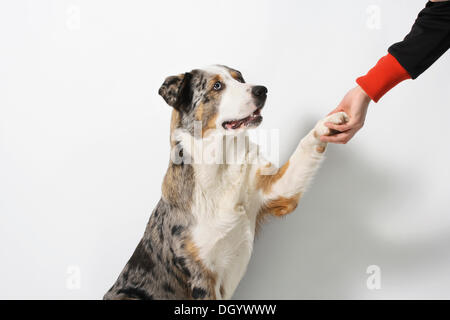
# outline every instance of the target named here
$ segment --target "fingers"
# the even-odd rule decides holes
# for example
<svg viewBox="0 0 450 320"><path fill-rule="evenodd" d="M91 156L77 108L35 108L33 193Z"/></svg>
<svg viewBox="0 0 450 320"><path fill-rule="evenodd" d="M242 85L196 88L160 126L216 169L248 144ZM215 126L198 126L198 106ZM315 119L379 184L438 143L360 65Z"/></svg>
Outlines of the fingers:
<svg viewBox="0 0 450 320"><path fill-rule="evenodd" d="M350 130L329 136L324 136L326 135L321 136L320 139L322 142L326 142L340 144L345 144L353 137L357 130Z"/></svg>
<svg viewBox="0 0 450 320"><path fill-rule="evenodd" d="M342 124L335 124L331 122L328 122L324 123L325 126L331 129L341 132L343 132L351 130L357 131L363 127L364 123L363 123L352 121L352 119L350 119L350 121L346 123Z"/></svg>
<svg viewBox="0 0 450 320"><path fill-rule="evenodd" d="M352 129L352 125L347 124L349 123L341 124L336 124L329 122L325 122L324 125L329 128L337 131L342 132Z"/></svg>

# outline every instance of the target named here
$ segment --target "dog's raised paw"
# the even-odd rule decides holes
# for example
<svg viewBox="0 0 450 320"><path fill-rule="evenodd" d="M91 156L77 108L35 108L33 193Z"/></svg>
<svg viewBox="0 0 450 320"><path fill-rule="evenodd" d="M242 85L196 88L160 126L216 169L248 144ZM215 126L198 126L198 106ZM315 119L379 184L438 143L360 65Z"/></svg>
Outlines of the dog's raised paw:
<svg viewBox="0 0 450 320"><path fill-rule="evenodd" d="M336 133L334 130L332 130L325 126L325 123L329 122L335 124L339 124L337 125L348 123L349 119L348 115L344 112L339 112L330 115L326 117L318 122L315 128L314 137L319 138L323 135L330 135Z"/></svg>

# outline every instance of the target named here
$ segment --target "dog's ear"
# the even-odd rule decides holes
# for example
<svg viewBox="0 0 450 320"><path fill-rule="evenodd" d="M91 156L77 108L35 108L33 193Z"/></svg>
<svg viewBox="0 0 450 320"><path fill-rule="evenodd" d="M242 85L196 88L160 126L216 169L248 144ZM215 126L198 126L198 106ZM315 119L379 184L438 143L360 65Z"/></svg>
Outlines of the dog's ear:
<svg viewBox="0 0 450 320"><path fill-rule="evenodd" d="M192 73L185 73L175 76L171 76L166 78L164 82L160 88L158 93L163 97L167 104L173 107L178 110L186 110L192 99L191 83Z"/></svg>

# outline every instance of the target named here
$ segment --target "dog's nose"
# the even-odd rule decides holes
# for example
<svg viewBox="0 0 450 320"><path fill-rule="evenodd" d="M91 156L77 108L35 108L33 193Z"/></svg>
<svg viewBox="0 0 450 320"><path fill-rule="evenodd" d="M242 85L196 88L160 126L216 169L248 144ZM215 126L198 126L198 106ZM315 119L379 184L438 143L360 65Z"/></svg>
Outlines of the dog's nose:
<svg viewBox="0 0 450 320"><path fill-rule="evenodd" d="M267 95L267 88L263 86L254 86L251 91L252 93L253 99L257 108L260 109L262 109L265 103Z"/></svg>
<svg viewBox="0 0 450 320"><path fill-rule="evenodd" d="M252 95L257 98L262 98L266 96L268 91L266 87L262 86L254 86L252 89Z"/></svg>

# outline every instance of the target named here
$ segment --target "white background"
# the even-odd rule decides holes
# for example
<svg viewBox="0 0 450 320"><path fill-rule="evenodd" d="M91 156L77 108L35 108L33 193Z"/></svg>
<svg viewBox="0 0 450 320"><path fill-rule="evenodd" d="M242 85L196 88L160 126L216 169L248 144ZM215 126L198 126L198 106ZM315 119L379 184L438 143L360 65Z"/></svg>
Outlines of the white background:
<svg viewBox="0 0 450 320"><path fill-rule="evenodd" d="M152 210L160 197L160 187L169 159L168 141L170 109L156 92L165 77L212 63L226 64L241 70L248 82L263 84L269 88L269 96L264 113L263 129L280 129L281 160L286 160L302 137L315 122L334 108L359 75L365 74L387 50L388 46L404 37L425 4L424 0L282 1L110 1L30 1L0 1L0 275L0 298L22 298L99 299L112 285L140 239ZM234 298L450 298L450 151L449 147L450 93L450 56L448 52L417 80L402 83L376 104L371 105L365 128L347 145L332 145L327 158L313 185L295 212L286 218L266 224L256 242L252 260ZM366 269L370 264L381 267L381 290L368 290Z"/></svg>

